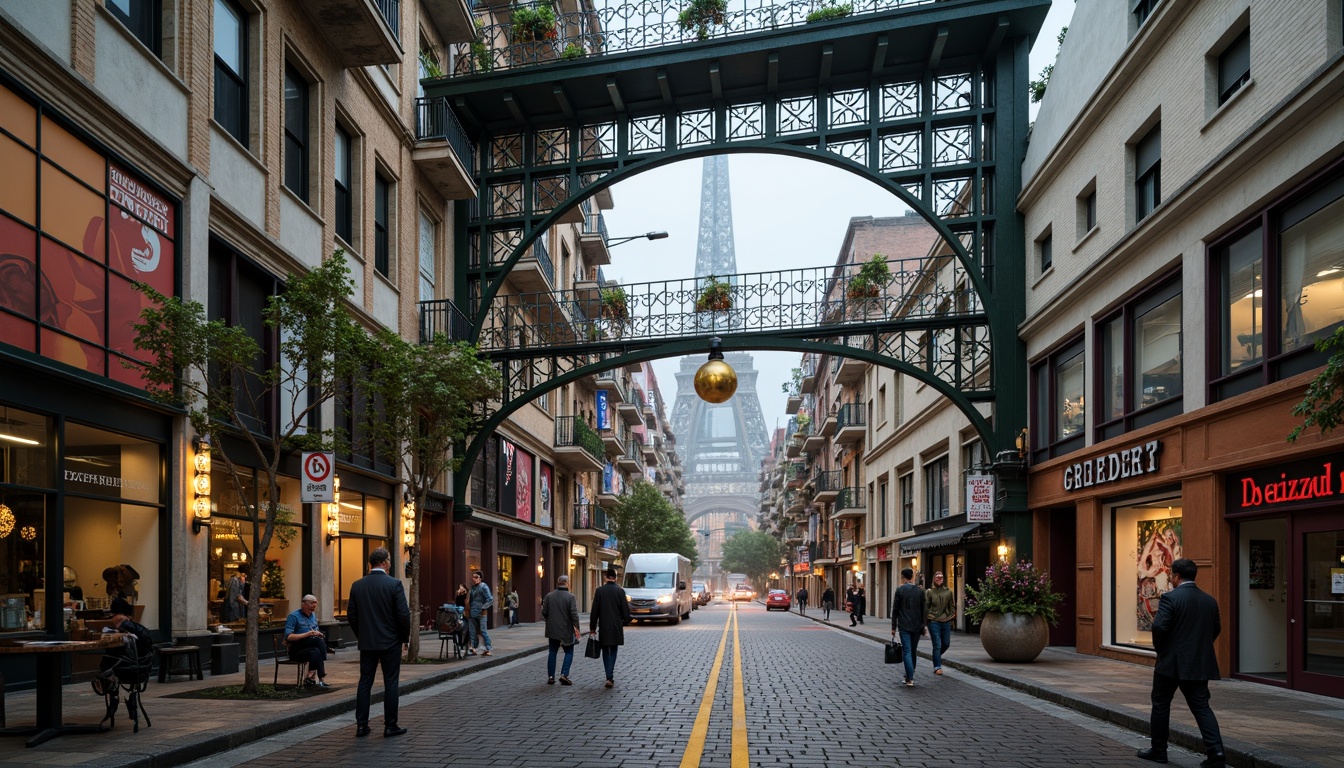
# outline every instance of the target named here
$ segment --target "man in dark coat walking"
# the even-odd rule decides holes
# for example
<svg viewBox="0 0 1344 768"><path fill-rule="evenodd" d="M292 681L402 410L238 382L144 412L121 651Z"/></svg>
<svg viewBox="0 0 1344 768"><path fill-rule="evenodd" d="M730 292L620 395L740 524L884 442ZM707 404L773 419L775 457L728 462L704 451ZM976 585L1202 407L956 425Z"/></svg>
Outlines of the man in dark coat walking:
<svg viewBox="0 0 1344 768"><path fill-rule="evenodd" d="M605 570L605 584L597 589L594 595L590 615L590 636L596 634L600 645L606 677L605 688L614 687L614 669L619 646L623 645L623 628L631 619L630 607L624 590L616 583L617 575L615 568L610 567Z"/></svg>
<svg viewBox="0 0 1344 768"><path fill-rule="evenodd" d="M908 567L901 570L903 583L895 593L891 610L892 632L893 641L898 637L903 646L904 686L914 687L914 675L917 658L917 646L925 628L926 605L924 590L914 584L914 570Z"/></svg>
<svg viewBox="0 0 1344 768"><path fill-rule="evenodd" d="M1205 768L1222 768L1226 763L1224 748L1216 718L1209 705L1208 681L1219 679L1219 670L1213 643L1221 631L1220 612L1215 598L1199 589L1195 583L1198 568L1193 561L1182 557L1171 564L1171 577L1174 587L1161 596L1152 631L1157 658L1151 695L1152 706L1150 720L1151 747L1138 751L1138 758L1166 764L1169 733L1170 706L1177 689L1181 691L1196 721L1206 748L1207 759L1199 764Z"/></svg>
<svg viewBox="0 0 1344 768"><path fill-rule="evenodd" d="M360 653L360 674L356 701L357 737L367 736L371 694L376 670L381 667L385 687L384 710L384 737L404 735L407 730L398 726L399 671L403 644L408 643L411 623L408 603L402 582L389 574L390 554L387 549L379 547L371 552L368 559L370 572L352 584L347 609L347 620L357 639Z"/></svg>
<svg viewBox="0 0 1344 768"><path fill-rule="evenodd" d="M563 647L564 657L560 677L560 684L567 686L572 685L572 681L568 677L573 658L574 648L580 636L580 618L575 597L569 590L569 576L561 575L557 578L556 589L546 595L542 600L541 613L545 628L545 635L548 640L547 683L554 684L558 651Z"/></svg>

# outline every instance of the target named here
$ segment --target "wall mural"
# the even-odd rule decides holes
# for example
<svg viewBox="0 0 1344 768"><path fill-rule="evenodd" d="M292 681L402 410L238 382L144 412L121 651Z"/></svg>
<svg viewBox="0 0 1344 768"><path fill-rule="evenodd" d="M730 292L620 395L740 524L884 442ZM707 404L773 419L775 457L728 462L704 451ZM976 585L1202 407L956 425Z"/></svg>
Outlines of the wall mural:
<svg viewBox="0 0 1344 768"><path fill-rule="evenodd" d="M1170 579L1172 562L1182 557L1182 517L1154 520L1141 520L1137 522L1137 629L1141 631L1151 631L1158 608L1161 595L1173 588Z"/></svg>

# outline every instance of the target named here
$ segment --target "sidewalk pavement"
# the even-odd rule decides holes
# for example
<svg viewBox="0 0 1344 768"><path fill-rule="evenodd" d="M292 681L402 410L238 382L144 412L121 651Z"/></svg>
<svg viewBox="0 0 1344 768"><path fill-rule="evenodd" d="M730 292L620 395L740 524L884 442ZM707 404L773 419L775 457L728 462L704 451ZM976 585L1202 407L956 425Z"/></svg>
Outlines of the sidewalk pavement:
<svg viewBox="0 0 1344 768"><path fill-rule="evenodd" d="M1210 683L1211 704L1219 722L1229 766L1261 768L1344 768L1344 699L1305 693L1248 681L1228 679ZM978 636L955 633L943 660L944 668L979 677L1144 735L1148 733L1152 672L1150 667L1076 652L1072 647L1048 647L1036 661L1026 664L1007 664L994 661L982 649ZM1205 747L1183 698L1178 694L1172 704L1171 743L1202 755ZM891 620L867 616L866 623L850 628L847 614L833 610L831 622L822 621L822 611L810 608L806 618L885 643L891 639ZM924 637L917 647L921 660L916 667L916 681L933 678L930 640ZM892 680L902 677L902 672L892 672Z"/></svg>
<svg viewBox="0 0 1344 768"><path fill-rule="evenodd" d="M154 725L133 733L122 703L115 728L103 734L59 737L32 749L24 749L22 737L0 737L0 765L118 766L154 767L179 765L332 717L348 716L352 732L359 653L343 648L326 661L330 691L294 700L252 701L171 698L180 693L242 682L243 673L207 677L202 682L178 676L163 685L152 681L143 700ZM1244 681L1226 680L1211 684L1213 706L1221 725L1230 765L1259 768L1344 768L1340 732L1344 725L1344 699L1307 694ZM943 664L954 673L977 676L1139 733L1146 733L1151 673L1149 667L1076 653L1070 648L1050 648L1031 664L1001 664L988 658L975 637L957 633ZM401 691L408 693L546 650L542 623L490 630L494 653L434 664L402 664ZM103 699L86 684L67 686L64 691L64 720L76 723L97 723L104 711ZM850 629L846 615L834 612L832 622L821 622L821 610L813 609L806 618L874 640L875 646L890 639L890 621L869 616L866 623ZM1179 696L1173 704L1172 742L1198 753L1203 750L1192 719ZM9 692L5 706L10 727L32 723L35 704L33 691ZM436 658L440 645L435 632L422 634L421 655ZM375 686L373 717L381 717L381 679ZM261 679L268 684L274 675L270 660L261 663ZM931 664L921 660L916 679L932 677ZM293 681L295 670L285 666L279 676ZM920 655L929 658L927 640L920 643Z"/></svg>

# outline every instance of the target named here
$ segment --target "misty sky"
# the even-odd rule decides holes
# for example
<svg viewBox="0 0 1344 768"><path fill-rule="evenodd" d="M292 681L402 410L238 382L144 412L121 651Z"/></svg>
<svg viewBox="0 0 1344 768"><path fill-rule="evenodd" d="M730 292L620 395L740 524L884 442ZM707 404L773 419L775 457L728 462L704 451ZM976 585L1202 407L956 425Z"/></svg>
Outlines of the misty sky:
<svg viewBox="0 0 1344 768"><path fill-rule="evenodd" d="M760 154L731 154L730 169L738 273L825 266L836 262L841 241L851 216L901 216L907 207L897 198L859 176L817 162ZM636 240L614 247L612 264L603 268L606 277L625 283L694 276L702 159L662 167L621 182L612 189L616 208L604 213L611 238L659 230L669 232L667 240ZM753 352L756 369L760 370L758 393L768 429L785 424L785 397L780 388L801 359L797 353ZM1056 57L1056 36L1072 15L1074 0L1055 0L1031 53L1030 73L1034 79ZM680 359L656 360L654 367L669 410L676 397L676 378Z"/></svg>

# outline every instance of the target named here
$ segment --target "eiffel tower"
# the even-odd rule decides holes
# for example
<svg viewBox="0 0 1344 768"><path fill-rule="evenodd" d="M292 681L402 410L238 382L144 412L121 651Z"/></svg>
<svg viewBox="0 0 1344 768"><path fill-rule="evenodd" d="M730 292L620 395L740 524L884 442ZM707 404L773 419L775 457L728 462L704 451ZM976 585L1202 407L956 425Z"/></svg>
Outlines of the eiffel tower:
<svg viewBox="0 0 1344 768"><path fill-rule="evenodd" d="M697 574L724 587L717 564L721 557L723 540L738 530L749 528L759 508L758 472L762 459L768 455L768 436L757 392L757 374L750 354L729 351L724 360L737 371L738 385L735 395L723 404L707 404L694 393L693 376L706 359L702 357L684 357L677 375L677 394L671 422L684 458L686 490L682 505L699 547L701 565ZM727 156L713 156L704 159L696 266L696 278L736 274L736 266Z"/></svg>

